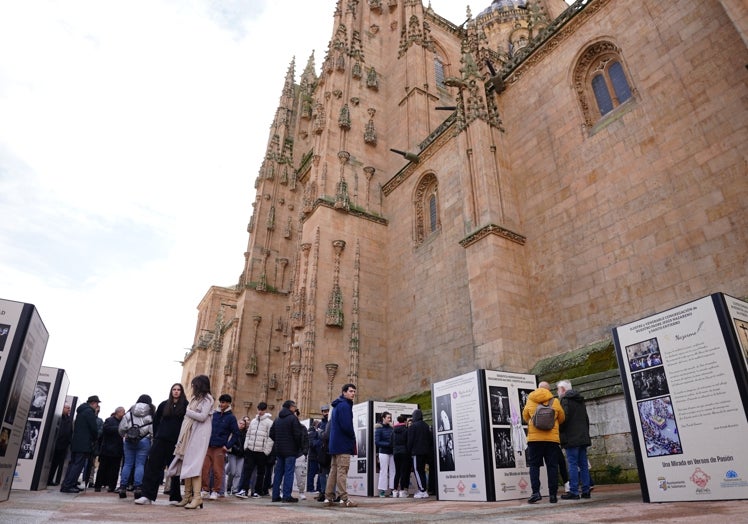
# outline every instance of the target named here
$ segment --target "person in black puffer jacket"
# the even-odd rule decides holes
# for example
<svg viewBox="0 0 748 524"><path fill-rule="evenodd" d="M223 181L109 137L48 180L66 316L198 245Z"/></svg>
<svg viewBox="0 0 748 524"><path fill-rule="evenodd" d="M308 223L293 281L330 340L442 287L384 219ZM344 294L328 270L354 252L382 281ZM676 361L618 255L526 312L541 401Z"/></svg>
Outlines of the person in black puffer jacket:
<svg viewBox="0 0 748 524"><path fill-rule="evenodd" d="M296 459L302 448L302 434L306 432L295 414L296 406L295 402L291 400L286 400L277 418L270 429L269 435L273 442L273 452L276 457L275 469L273 478L272 497L272 502L298 502L298 498L292 497L293 483ZM280 490L281 482L283 486L283 494L282 499Z"/></svg>
<svg viewBox="0 0 748 524"><path fill-rule="evenodd" d="M411 458L408 452L407 445L407 426L406 424L407 418L404 414L397 417L397 423L393 426L392 435L392 447L395 464L395 469L393 497L400 497L404 498L408 497L409 483L410 485Z"/></svg>
<svg viewBox="0 0 748 524"><path fill-rule="evenodd" d="M407 448L409 453L412 457L415 471L415 476L419 491L413 498L428 498L428 483L425 472L425 467L430 461L433 454L433 438L430 426L423 419L422 411L419 409L414 409L412 416L412 423L408 429Z"/></svg>
<svg viewBox="0 0 748 524"><path fill-rule="evenodd" d="M136 504L150 504L156 500L159 486L164 476L164 469L171 463L188 403L182 384L176 382L171 388L169 398L161 403L156 410L153 420L154 439L148 455L141 490L141 496L135 500ZM180 479L178 476L171 479L169 494L170 503L175 504L181 500Z"/></svg>
<svg viewBox="0 0 748 524"><path fill-rule="evenodd" d="M395 467L392 443L392 436L393 430L391 413L384 411L381 416L382 420L381 425L376 428L374 442L377 449L380 467L380 471L378 483L379 497L385 497L388 490L394 495L394 483Z"/></svg>

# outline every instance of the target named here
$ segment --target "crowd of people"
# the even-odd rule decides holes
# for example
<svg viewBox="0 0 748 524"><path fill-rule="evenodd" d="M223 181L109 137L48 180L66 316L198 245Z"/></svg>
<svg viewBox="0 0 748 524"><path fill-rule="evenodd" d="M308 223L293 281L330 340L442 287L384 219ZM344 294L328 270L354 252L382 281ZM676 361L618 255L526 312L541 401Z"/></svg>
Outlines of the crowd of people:
<svg viewBox="0 0 748 524"><path fill-rule="evenodd" d="M231 495L244 499L271 496L273 502L294 503L314 493L316 500L326 505L357 506L348 496L347 478L351 457L358 452L352 412L356 390L355 384L344 384L339 397L330 404L321 406L322 418L310 419L307 428L300 421L300 411L293 400L285 401L276 419L271 415L265 402L258 403L256 416L237 418L232 411L230 394L221 394L215 407L208 376L200 375L191 380L189 393L180 383L173 384L166 399L156 407L148 394L141 395L130 408L118 407L103 421L99 416L101 399L95 394L77 408L75 420L70 413L70 405L65 405L60 423L48 483L64 493L79 493L87 488L112 493L125 500L131 491L135 505L148 505L155 502L162 485L171 505L188 509L202 508L205 500L214 500ZM385 412L376 430L375 440L380 464L379 491L381 496L408 497L412 470L417 484L416 498L428 498L426 468L432 454L431 429L423 420L421 410L415 410L412 417L399 416L394 425L390 413ZM63 477L63 467L68 450L71 457Z"/></svg>

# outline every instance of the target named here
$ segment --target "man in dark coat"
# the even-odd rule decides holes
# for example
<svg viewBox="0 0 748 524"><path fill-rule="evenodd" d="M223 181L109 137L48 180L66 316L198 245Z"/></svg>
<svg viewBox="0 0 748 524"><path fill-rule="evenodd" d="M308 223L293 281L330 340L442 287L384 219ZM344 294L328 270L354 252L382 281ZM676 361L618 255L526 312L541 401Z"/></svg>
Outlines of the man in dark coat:
<svg viewBox="0 0 748 524"><path fill-rule="evenodd" d="M62 415L59 424L48 480L48 486L56 486L60 483L63 471L64 464L72 438L73 428L73 419L70 414L71 408L70 404L66 403L63 408Z"/></svg>
<svg viewBox="0 0 748 524"><path fill-rule="evenodd" d="M96 492L100 492L103 485L107 487L107 491L111 493L115 491L123 455L123 440L119 433L119 424L125 414L125 408L120 406L116 409L114 413L104 421L99 458L99 465L94 486Z"/></svg>
<svg viewBox="0 0 748 524"><path fill-rule="evenodd" d="M341 396L332 402L333 411L328 423L329 429L329 442L328 447L331 458L330 471L326 485L324 502L326 506L332 505L335 498L335 489L341 503L344 507L354 507L358 505L350 500L347 493L347 474L349 469L351 456L356 452L356 436L353 424L353 415L352 410L353 402L356 392L356 385L348 383L343 386Z"/></svg>
<svg viewBox="0 0 748 524"><path fill-rule="evenodd" d="M273 442L273 451L276 456L276 460L272 491L272 502L298 502L298 498L292 497L292 493L296 459L302 448L303 435L306 431L295 414L296 408L295 402L287 399L270 429L269 435ZM281 499L280 487L283 482L283 493Z"/></svg>
<svg viewBox="0 0 748 524"><path fill-rule="evenodd" d="M579 485L581 479L582 489L581 498L590 498L590 478L587 455L587 449L591 444L589 432L589 421L584 398L580 394L573 390L570 381L564 380L557 383L557 391L564 411L566 415L565 421L560 425L560 445L566 449L570 487L568 492L562 495L561 499L576 500L580 498Z"/></svg>
<svg viewBox="0 0 748 524"><path fill-rule="evenodd" d="M425 473L425 467L430 461L433 454L433 438L430 426L423 419L423 415L421 409L414 409L412 416L412 421L407 433L407 446L408 452L411 456L413 461L415 477L419 491L414 494L414 498L428 498L428 484Z"/></svg>
<svg viewBox="0 0 748 524"><path fill-rule="evenodd" d="M72 456L63 482L60 491L64 493L78 493L82 490L77 487L77 479L85 467L86 462L94 448L93 448L98 436L98 428L96 410L99 406L100 400L98 396L94 395L88 398L86 403L78 407L74 427L71 445Z"/></svg>

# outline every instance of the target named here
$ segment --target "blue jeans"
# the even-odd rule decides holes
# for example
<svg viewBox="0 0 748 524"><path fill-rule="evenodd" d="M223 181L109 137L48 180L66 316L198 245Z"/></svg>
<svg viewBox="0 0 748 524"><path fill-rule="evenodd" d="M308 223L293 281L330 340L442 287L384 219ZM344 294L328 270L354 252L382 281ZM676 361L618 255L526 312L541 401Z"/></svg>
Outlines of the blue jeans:
<svg viewBox="0 0 748 524"><path fill-rule="evenodd" d="M569 475L570 493L577 495L579 492L579 485L580 479L582 484L582 493L590 493L590 483L589 466L587 456L587 447L567 447L566 454L568 463Z"/></svg>
<svg viewBox="0 0 748 524"><path fill-rule="evenodd" d="M124 463L121 471L120 486L122 488L126 487L131 473L134 468L134 477L133 484L134 488L140 488L143 480L145 463L151 446L151 440L148 438L143 438L137 443L124 442Z"/></svg>
<svg viewBox="0 0 748 524"><path fill-rule="evenodd" d="M307 482L306 491L311 492L316 491L314 485L315 475L317 475L319 468L319 463L315 460L309 460L308 465L307 478Z"/></svg>
<svg viewBox="0 0 748 524"><path fill-rule="evenodd" d="M287 499L291 497L292 493L295 468L296 457L283 457L277 456L276 461L274 475L273 479L272 498L276 499L280 498L280 484L283 483L283 493L282 498Z"/></svg>

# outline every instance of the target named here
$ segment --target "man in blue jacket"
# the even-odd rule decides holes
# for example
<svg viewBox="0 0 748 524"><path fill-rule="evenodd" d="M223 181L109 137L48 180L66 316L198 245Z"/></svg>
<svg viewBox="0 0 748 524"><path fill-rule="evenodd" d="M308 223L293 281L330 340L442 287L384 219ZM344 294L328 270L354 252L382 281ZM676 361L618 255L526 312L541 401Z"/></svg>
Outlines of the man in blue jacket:
<svg viewBox="0 0 748 524"><path fill-rule="evenodd" d="M324 504L330 507L335 499L335 492L336 488L342 507L354 507L358 505L350 500L347 493L347 475L350 465L351 455L355 453L356 441L352 412L353 402L356 392L356 385L348 383L343 386L341 396L332 402L332 414L329 421L329 453L331 457L330 473L327 480Z"/></svg>
<svg viewBox="0 0 748 524"><path fill-rule="evenodd" d="M222 492L222 485L225 467L225 456L228 451L241 436L236 418L231 411L232 397L227 394L222 394L219 398L219 409L214 412L212 418L212 431L207 452L203 463L202 476L203 492L206 496L209 490L211 472L213 479L213 488L209 496L209 500L216 500Z"/></svg>

